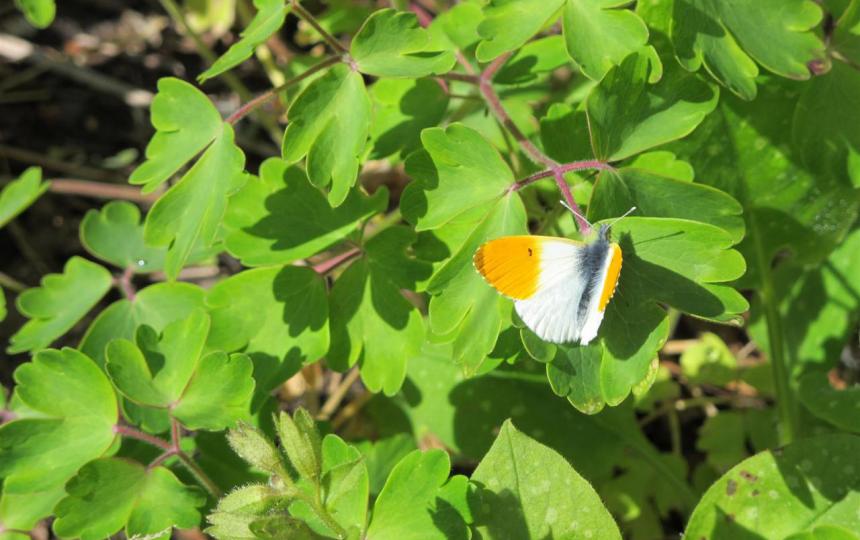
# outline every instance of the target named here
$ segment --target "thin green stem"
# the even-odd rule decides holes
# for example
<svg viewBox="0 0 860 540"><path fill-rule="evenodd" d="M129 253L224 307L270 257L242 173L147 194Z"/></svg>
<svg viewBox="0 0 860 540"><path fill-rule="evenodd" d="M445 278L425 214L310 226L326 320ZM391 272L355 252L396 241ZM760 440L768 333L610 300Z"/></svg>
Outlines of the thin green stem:
<svg viewBox="0 0 860 540"><path fill-rule="evenodd" d="M295 13L313 27L322 37L330 47L339 53L347 56L349 53L348 49L333 36L324 29L321 26L311 13L306 10L298 1L292 0L292 8Z"/></svg>
<svg viewBox="0 0 860 540"><path fill-rule="evenodd" d="M221 498L223 494L221 490L208 476L192 458L180 450L176 455L187 469L188 469L197 480L210 494L213 498L217 499Z"/></svg>
<svg viewBox="0 0 860 540"><path fill-rule="evenodd" d="M319 496L313 497L306 495L302 497L309 506L311 506L317 515L326 525L332 532L334 532L338 539L345 539L347 536L347 532L330 514L325 508L322 503Z"/></svg>
<svg viewBox="0 0 860 540"><path fill-rule="evenodd" d="M759 270L763 273L763 284L761 292L761 300L764 304L770 352L769 358L773 373L777 405L780 419L780 443L784 445L793 441L798 435L798 418L793 393L789 385L789 375L785 358L783 326L775 296L769 268Z"/></svg>
<svg viewBox="0 0 860 540"><path fill-rule="evenodd" d="M10 276L0 271L0 286L4 287L15 292L21 292L27 289L26 285L16 280Z"/></svg>

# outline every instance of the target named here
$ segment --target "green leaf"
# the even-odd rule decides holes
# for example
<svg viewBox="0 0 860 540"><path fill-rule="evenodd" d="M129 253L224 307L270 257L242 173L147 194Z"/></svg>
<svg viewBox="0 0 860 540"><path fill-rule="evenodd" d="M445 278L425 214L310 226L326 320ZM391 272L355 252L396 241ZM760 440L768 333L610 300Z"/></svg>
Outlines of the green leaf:
<svg viewBox="0 0 860 540"><path fill-rule="evenodd" d="M464 51L480 39L477 29L483 18L480 0L464 0L439 13L429 25L428 32L432 35L431 39L440 39L448 41L454 47Z"/></svg>
<svg viewBox="0 0 860 540"><path fill-rule="evenodd" d="M634 214L649 217L668 217L692 220L717 226L729 233L735 243L742 241L745 230L741 205L726 193L707 185L672 179L632 168L623 168L616 171L603 171L596 180L588 214L595 216L619 216L631 208L636 207Z"/></svg>
<svg viewBox="0 0 860 540"><path fill-rule="evenodd" d="M26 290L17 297L16 304L19 312L31 319L12 336L7 352L11 354L44 348L71 329L107 292L111 286L112 280L111 274L101 266L79 257L72 257L67 261L62 274L50 274L42 278L40 286Z"/></svg>
<svg viewBox="0 0 860 540"><path fill-rule="evenodd" d="M254 0L254 4L257 9L257 13L240 35L240 39L231 45L227 52L222 55L205 71L198 76L198 82L202 83L227 71L251 57L257 46L263 43L283 26L287 15L290 10L290 4L284 0Z"/></svg>
<svg viewBox="0 0 860 540"><path fill-rule="evenodd" d="M146 161L134 170L128 181L133 184L143 184L143 192L151 192L174 174L223 132L221 116L206 95L192 85L176 78L163 78L158 81L158 91L151 105L151 122L157 131L146 148Z"/></svg>
<svg viewBox="0 0 860 540"><path fill-rule="evenodd" d="M168 410L189 429L221 430L247 414L254 383L251 377L252 361L243 354L228 355L219 351L204 354L203 349L209 330L209 317L201 310L195 310L188 318L169 323L160 337L150 327L142 326L137 330L136 343L123 339L112 340L107 347L105 368L118 390L128 399L140 405Z"/></svg>
<svg viewBox="0 0 860 540"><path fill-rule="evenodd" d="M650 57L643 53L634 53L623 60L619 66L612 68L588 96L586 107L594 155L601 160L610 161L620 160L656 146L684 137L694 130L717 105L719 95L715 87L679 69L668 69L660 80L653 85L648 82L653 70Z"/></svg>
<svg viewBox="0 0 860 540"><path fill-rule="evenodd" d="M278 491L271 486L260 484L250 484L236 489L220 500L214 511L208 515L207 520L210 524L205 532L221 540L227 540L252 539L257 537L250 527L260 517L269 514L275 514L279 510L284 510L289 501Z"/></svg>
<svg viewBox="0 0 860 540"><path fill-rule="evenodd" d="M204 291L200 287L187 283L174 282L172 283L158 283L147 287L137 292L132 300L123 299L113 303L101 312L91 324L81 341L78 348L100 365L104 365L105 347L110 340L119 338L133 339L136 328L141 325L147 325L159 332L168 324L174 321L188 317L194 309L204 307Z"/></svg>
<svg viewBox="0 0 860 540"><path fill-rule="evenodd" d="M860 433L860 424L857 420L857 412L860 408L860 385L854 385L841 389L834 388L829 381L827 372L820 370L811 370L799 377L798 396L800 401L811 413L844 431Z"/></svg>
<svg viewBox="0 0 860 540"><path fill-rule="evenodd" d="M16 529L22 531L28 531L33 529L41 519L51 515L54 507L65 495L64 483L61 482L42 491L35 491L23 493L0 493L0 523L6 532ZM12 535L12 540L31 540L30 536L25 533L20 538ZM0 532L0 539L8 539Z"/></svg>
<svg viewBox="0 0 860 540"><path fill-rule="evenodd" d="M407 161L407 172L414 179L404 192L401 202L401 208L404 215L420 231L438 228L466 211L479 207L486 207L501 198L515 181L513 173L493 146L476 131L460 124L454 124L444 128L432 128L422 131L421 140L425 151L412 156Z"/></svg>
<svg viewBox="0 0 860 540"><path fill-rule="evenodd" d="M677 58L687 70L696 71L703 65L719 82L744 99L751 100L756 96L755 78L758 74L757 63L776 74L793 79L807 79L811 76L807 65L824 57L824 47L814 31L823 16L820 7L810 0L763 0L755 3L723 2L708 0L675 0L671 34Z"/></svg>
<svg viewBox="0 0 860 540"><path fill-rule="evenodd" d="M383 9L375 12L366 20L350 44L350 53L358 68L363 73L380 77L396 77L415 78L446 73L453 67L455 60L453 52L433 50L429 33L420 27L416 15L411 12L399 12L393 9Z"/></svg>
<svg viewBox="0 0 860 540"><path fill-rule="evenodd" d="M575 407L589 415L601 410L604 404L617 405L637 386L648 380L656 366L652 362L668 336L669 323L665 313L657 304L667 305L695 316L726 322L735 321L748 307L746 299L726 283L741 277L745 269L744 259L731 247L735 242L731 235L713 225L680 219L628 217L613 225L612 236L621 246L624 260L616 293L607 308L597 341L585 347L560 346L555 358L547 367L547 374L555 392L568 398Z"/></svg>
<svg viewBox="0 0 860 540"><path fill-rule="evenodd" d="M750 264L740 286L760 288L769 274L774 258L781 252L789 251L792 260L800 264L818 263L842 240L856 217L860 202L848 179L840 176L813 174L800 166L790 147L790 121L798 101L799 85L772 79L760 87L760 96L755 103L748 103L729 95L724 96L718 109L690 136L670 147L678 156L690 162L700 180L732 195L743 206L747 235L738 248Z"/></svg>
<svg viewBox="0 0 860 540"><path fill-rule="evenodd" d="M47 28L53 22L56 11L56 5L54 0L15 0L15 3L19 10L21 10L29 22L37 28Z"/></svg>
<svg viewBox="0 0 860 540"><path fill-rule="evenodd" d="M42 182L41 168L37 167L30 167L16 179L5 185L0 193L0 228L1 228L35 202L50 186L50 182Z"/></svg>
<svg viewBox="0 0 860 540"><path fill-rule="evenodd" d="M80 239L87 251L102 260L124 269L130 268L139 273L158 271L163 267L166 249L145 246L143 235L143 226L140 222L140 210L136 205L125 201L111 201L100 210L92 209L88 211L80 225Z"/></svg>
<svg viewBox="0 0 860 540"><path fill-rule="evenodd" d="M631 168L643 169L661 176L689 182L693 181L695 174L691 165L685 161L678 159L673 152L665 151L653 151L637 155L628 165Z"/></svg>
<svg viewBox="0 0 860 540"><path fill-rule="evenodd" d="M565 0L493 0L484 7L484 20L478 25L478 32L482 39L476 50L476 57L481 62L487 62L507 52L520 48L532 37L556 18Z"/></svg>
<svg viewBox="0 0 860 540"><path fill-rule="evenodd" d="M226 209L228 196L241 188L247 178L243 170L245 158L243 152L235 145L232 127L223 123L223 130L200 158L181 179L157 200L147 216L144 229L144 239L147 245L166 247L165 272L169 278L174 279L188 259L195 247L209 247L214 241Z"/></svg>
<svg viewBox="0 0 860 540"><path fill-rule="evenodd" d="M726 344L718 335L709 332L703 334L697 342L688 347L682 354L680 360L682 372L689 382L693 384L708 384L723 387L739 377L737 360Z"/></svg>
<svg viewBox="0 0 860 540"><path fill-rule="evenodd" d="M327 357L329 364L336 369L343 370L358 363L363 382L373 392L383 391L390 396L399 389L405 377L407 361L418 353L424 338L424 327L420 312L402 296L400 289L414 290L416 282L429 276L429 265L405 256L404 251L414 240L414 234L408 228L396 226L386 229L366 243L363 257L355 262L336 280L331 292L330 302L331 348Z"/></svg>
<svg viewBox="0 0 860 540"><path fill-rule="evenodd" d="M621 535L616 524L590 484L576 472L562 456L518 431L509 420L504 423L496 441L473 473L471 481L478 486L477 499L473 506L476 527L482 538L605 538L620 539Z"/></svg>
<svg viewBox="0 0 860 540"><path fill-rule="evenodd" d="M363 531L365 527L367 516L370 480L367 465L364 459L354 447L347 445L341 438L331 434L325 437L322 444L323 475L322 480L323 495L322 499L324 507L329 511L333 518L347 530Z"/></svg>
<svg viewBox="0 0 860 540"><path fill-rule="evenodd" d="M118 458L105 458L88 463L66 486L68 496L59 503L55 510L57 518L53 525L54 532L61 538L80 538L84 540L96 540L108 537L123 529L128 537L139 535L154 535L158 538L170 538L170 528L175 527L188 529L197 526L202 518L197 509L205 504L206 498L197 488L189 488L176 478L170 470L163 467L148 469L138 463Z"/></svg>
<svg viewBox="0 0 860 540"><path fill-rule="evenodd" d="M439 539L453 538L437 526L437 518L444 509L445 502L437 498L447 481L450 470L450 462L448 454L441 450L435 449L424 452L416 450L406 456L393 469L376 501L367 534L368 538ZM466 524L461 524L464 535Z"/></svg>
<svg viewBox="0 0 860 540"><path fill-rule="evenodd" d="M248 463L261 470L271 475L288 476L279 451L268 437L258 429L244 422L239 422L236 427L229 430L227 434L227 439L233 451Z"/></svg>
<svg viewBox="0 0 860 540"><path fill-rule="evenodd" d="M247 270L234 275L212 287L206 299L212 320L212 326L207 344L211 348L229 351L242 351L254 360L254 374L258 396L266 396L299 369L303 363L312 363L324 356L329 348L328 302L324 278L309 268L287 266Z"/></svg>
<svg viewBox="0 0 860 540"><path fill-rule="evenodd" d="M777 420L774 409L750 409L746 410L732 410L720 411L717 415L707 418L700 428L696 448L706 454L706 462L721 474L749 455L748 448L752 447L757 451L777 446L779 442L776 430Z"/></svg>
<svg viewBox="0 0 860 540"><path fill-rule="evenodd" d="M286 412L281 412L277 418L276 427L280 441L280 445L293 467L302 477L318 483L321 476L322 466L322 445L319 433L311 416L304 408L298 408L292 417Z"/></svg>
<svg viewBox="0 0 860 540"><path fill-rule="evenodd" d="M836 61L827 74L816 77L806 85L797 105L792 126L793 141L806 168L823 176L849 177L854 187L860 187L860 111L860 74L856 69Z"/></svg>
<svg viewBox="0 0 860 540"><path fill-rule="evenodd" d="M353 444L362 453L369 475L369 493L375 497L379 494L387 478L395 464L417 447L414 440L409 434L402 433L379 439L375 441L360 441ZM410 366L409 371L413 371Z"/></svg>
<svg viewBox="0 0 860 540"><path fill-rule="evenodd" d="M225 242L228 251L247 265L287 264L313 255L333 245L355 230L361 221L385 209L387 201L387 190L379 189L370 197L363 196L358 190L351 190L340 206L332 208L321 191L310 184L304 172L295 167L290 167L282 159L270 158L261 165L259 178L251 177L242 189L231 197L224 221L224 226L227 232Z"/></svg>
<svg viewBox="0 0 860 540"><path fill-rule="evenodd" d="M843 13L839 16L828 46L837 51L840 56L847 58L849 62L855 62L860 60L860 3L856 0L845 0L846 6ZM828 10L831 14L835 14L832 8Z"/></svg>
<svg viewBox="0 0 860 540"><path fill-rule="evenodd" d="M328 197L334 207L343 203L356 180L367 137L371 114L371 105L361 75L345 65L336 65L322 76L311 83L295 100L288 111L290 123L285 131L282 148L283 159L292 164L307 156L307 174L312 183L321 188L332 185Z"/></svg>
<svg viewBox="0 0 860 540"><path fill-rule="evenodd" d="M7 313L5 296L2 288L0 288L0 322L5 319Z"/></svg>
<svg viewBox="0 0 860 540"><path fill-rule="evenodd" d="M495 75L492 80L499 84L525 84L535 81L541 75L552 71L568 64L570 59L565 48L564 38L559 35L553 35L529 42L519 49L515 53Z"/></svg>
<svg viewBox="0 0 860 540"><path fill-rule="evenodd" d="M438 125L441 121L449 103L448 95L437 81L429 79L408 80L392 79L383 79L376 82L370 89L371 98L374 104L374 115L370 130L370 137L373 142L373 149L369 157L373 159L382 159L398 153L403 157L420 147L420 134L423 129Z"/></svg>
<svg viewBox="0 0 860 540"><path fill-rule="evenodd" d="M637 14L628 9L617 9L629 4L629 0L567 0L563 19L565 40L569 54L585 75L594 80L601 80L610 68L621 63L624 58L647 43L649 33L647 26Z"/></svg>
<svg viewBox="0 0 860 540"><path fill-rule="evenodd" d="M11 494L26 494L53 490L67 480L85 463L104 454L113 446L116 436L113 429L118 419L117 406L114 391L105 375L93 361L78 351L67 348L61 351L46 349L35 354L32 362L21 365L15 372L16 388L14 396L33 411L0 427L0 477L4 478L4 498Z"/></svg>
<svg viewBox="0 0 860 540"><path fill-rule="evenodd" d="M810 531L794 534L788 537L787 540L857 540L858 536L845 528L828 525L817 527Z"/></svg>
<svg viewBox="0 0 860 540"><path fill-rule="evenodd" d="M860 505L860 477L857 473L857 456L860 451L860 437L846 434L831 434L797 441L779 450L762 452L738 464L708 489L690 518L684 536L689 538L736 539L742 535L771 538L785 538L792 534L806 532L822 526L840 526L850 530L859 530L860 522L857 510Z"/></svg>

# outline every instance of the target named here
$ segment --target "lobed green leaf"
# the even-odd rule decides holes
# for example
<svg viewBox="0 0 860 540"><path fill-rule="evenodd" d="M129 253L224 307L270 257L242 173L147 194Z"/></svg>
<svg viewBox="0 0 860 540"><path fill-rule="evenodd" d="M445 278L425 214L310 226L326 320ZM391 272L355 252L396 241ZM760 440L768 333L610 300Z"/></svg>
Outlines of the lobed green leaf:
<svg viewBox="0 0 860 540"><path fill-rule="evenodd" d="M41 168L37 167L30 167L16 179L5 185L0 193L0 228L5 225L37 200L50 186L50 182L42 182Z"/></svg>

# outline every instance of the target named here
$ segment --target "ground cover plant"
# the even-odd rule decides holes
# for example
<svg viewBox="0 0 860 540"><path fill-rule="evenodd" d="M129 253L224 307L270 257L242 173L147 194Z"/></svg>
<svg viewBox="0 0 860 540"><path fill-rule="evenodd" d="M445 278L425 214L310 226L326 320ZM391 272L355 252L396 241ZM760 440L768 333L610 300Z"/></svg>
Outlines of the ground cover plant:
<svg viewBox="0 0 860 540"><path fill-rule="evenodd" d="M0 540L45 538L388 539L735 539L860 540L860 56L860 0L461 0L305 0L16 1L0 11L0 326L4 343L0 432ZM620 280L596 339L587 345L546 343L530 331L472 264L473 253L487 240L523 233L585 239L632 208L610 231L624 254Z"/></svg>

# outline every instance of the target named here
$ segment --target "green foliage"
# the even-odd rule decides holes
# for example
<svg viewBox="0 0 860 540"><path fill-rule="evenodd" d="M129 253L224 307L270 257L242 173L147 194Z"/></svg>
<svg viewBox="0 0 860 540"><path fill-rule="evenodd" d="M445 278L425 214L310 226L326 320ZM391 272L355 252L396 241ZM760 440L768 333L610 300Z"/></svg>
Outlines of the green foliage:
<svg viewBox="0 0 860 540"><path fill-rule="evenodd" d="M254 0L254 4L258 11L242 33L241 38L235 43L205 71L198 76L198 82L202 83L227 71L251 57L256 47L264 42L282 27L290 8L290 3L283 0Z"/></svg>
<svg viewBox="0 0 860 540"><path fill-rule="evenodd" d="M0 193L0 228L5 225L37 200L50 186L50 182L42 182L41 168L35 167L29 167L20 177L5 185Z"/></svg>
<svg viewBox="0 0 860 540"><path fill-rule="evenodd" d="M56 5L54 0L15 0L15 4L22 12L30 23L37 28L46 28L53 22L56 12Z"/></svg>
<svg viewBox="0 0 860 540"><path fill-rule="evenodd" d="M736 465L707 490L690 519L684 536L697 538L701 536L717 540L735 538L742 534L758 537L788 537L793 534L808 533L817 538L822 527L834 527L856 532L860 521L856 511L860 494L856 456L860 446L860 439L854 435L834 434L799 441L779 450L762 452Z"/></svg>
<svg viewBox="0 0 860 540"><path fill-rule="evenodd" d="M102 298L111 286L111 274L101 266L78 257L72 257L66 264L62 274L51 274L44 277L40 287L30 289L19 295L16 302L18 310L31 319L11 338L7 352L14 353L36 350L49 346L53 341L67 332Z"/></svg>
<svg viewBox="0 0 860 540"><path fill-rule="evenodd" d="M78 228L82 247L102 265L72 254L61 273L39 279L14 269L0 271L0 320L15 325L7 300L27 319L7 343L15 383L0 415L0 539L18 539L47 517L59 538L170 538L173 528L202 528L217 539L504 538L660 538L683 521L689 538L847 539L859 528L857 330L860 323L860 115L860 0L652 0L471 0L422 4L400 1L378 10L373 3L257 0L237 40L215 31L201 40L225 51L197 81L221 76L256 54L276 89L230 113L193 85L173 77L161 79L149 114L154 133L129 183L157 196L150 207L117 200L87 212ZM479 245L502 236L536 234L593 242L596 228L611 224L609 240L620 245L624 265L596 337L589 345L545 343L518 318L511 302L486 283L471 262ZM50 187L32 167L0 191L0 227L16 217ZM16 1L35 25L50 24L53 2ZM287 114L268 118L262 103L279 98ZM218 6L194 1L184 9L206 14ZM31 262L20 229L10 236ZM282 66L279 42L287 43L291 61ZM191 17L191 30L212 28Z"/></svg>

